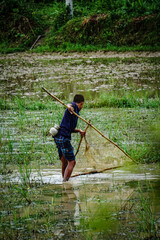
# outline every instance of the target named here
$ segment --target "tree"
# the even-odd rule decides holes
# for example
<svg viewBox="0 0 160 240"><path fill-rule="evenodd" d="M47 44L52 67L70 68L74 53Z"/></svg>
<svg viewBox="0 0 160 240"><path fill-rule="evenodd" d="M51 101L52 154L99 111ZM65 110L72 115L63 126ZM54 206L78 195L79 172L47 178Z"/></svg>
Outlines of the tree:
<svg viewBox="0 0 160 240"><path fill-rule="evenodd" d="M73 18L73 0L66 0L66 6L69 6L70 10L70 13Z"/></svg>

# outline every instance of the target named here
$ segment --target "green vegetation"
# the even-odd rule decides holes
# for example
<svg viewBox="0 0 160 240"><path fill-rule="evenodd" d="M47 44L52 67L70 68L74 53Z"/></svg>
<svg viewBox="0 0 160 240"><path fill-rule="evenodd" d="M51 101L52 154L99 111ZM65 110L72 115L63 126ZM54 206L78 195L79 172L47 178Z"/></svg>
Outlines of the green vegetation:
<svg viewBox="0 0 160 240"><path fill-rule="evenodd" d="M103 94L94 99L94 100L90 102L89 98L85 104L85 108L100 108L104 107L127 108L140 108L155 109L159 108L160 104L160 100L158 97L152 98L147 96L143 98L142 97L138 97L135 95L125 93L121 96L116 93L113 92L108 94ZM4 97L5 98L0 98L0 109L3 110L19 110L21 109L22 111L29 110L53 110L54 106L51 100L49 99L44 100L46 101L42 101L35 99L23 99L15 97L11 99L6 98ZM58 110L58 105L57 108Z"/></svg>
<svg viewBox="0 0 160 240"><path fill-rule="evenodd" d="M137 45L137 50L147 49L147 46L153 46L149 48L152 50L159 49L158 38L159 40L159 34L157 33L157 29L160 19L157 15L155 16L149 16L141 17L137 19L127 19L123 20L119 19L119 16L112 16L112 14L107 15L94 15L87 18L81 18L71 20L62 28L54 36L54 31L51 30L50 36L46 36L46 42L44 39L44 47L48 46L52 51L56 51L56 49L68 50L69 48L74 50L73 46L75 45L75 49L82 51L85 45L86 50L96 50L100 49L105 51L106 50L120 50L126 49L121 46L126 46L127 51L130 47L135 50ZM153 27L153 21L156 24ZM116 46L116 48L113 47Z"/></svg>
<svg viewBox="0 0 160 240"><path fill-rule="evenodd" d="M64 108L47 99L43 104L32 100L25 101L22 99L13 98L13 100L4 100L5 106L1 101L1 121L5 123L8 130L1 134L1 173L4 174L11 171L10 165L18 164L19 166L23 165L27 167L31 164L37 166L42 164L57 165L58 154L56 150L56 146L52 143L52 139L48 133L51 126L56 123L60 124L60 121L63 115ZM151 163L160 161L159 146L160 141L159 138L159 130L158 126L159 118L159 108L152 108L152 104L150 109L137 107L129 108L89 108L89 107L83 110L83 116L86 120L91 119L92 124L98 128L102 132L108 131L108 135L111 140L115 142L131 156L136 162L143 163ZM78 145L79 138L76 134L76 138L73 138L73 143L76 149ZM79 120L79 127L84 129L84 123ZM30 173L29 169L26 173Z"/></svg>
<svg viewBox="0 0 160 240"><path fill-rule="evenodd" d="M18 0L4 0L6 1L1 1L0 16L1 14L0 27L0 48L2 52L8 52L21 51L27 49L37 36L38 35L44 30L46 26L45 24L46 24L41 18L42 16L37 12L36 5L32 0L29 1L25 0L24 1Z"/></svg>
<svg viewBox="0 0 160 240"><path fill-rule="evenodd" d="M159 219L160 207L159 201L160 191L159 171L160 155L160 138L159 61L159 57L143 56L139 57L139 53L133 57L102 57L84 54L72 54L67 58L67 54L53 54L18 53L9 55L1 55L0 63L1 67L0 122L0 239L47 239L86 239L90 240L115 239L160 239L160 223ZM51 51L72 52L76 51L83 52L102 50L106 51L147 50L155 51L160 49L159 40L160 4L158 0L105 0L74 0L74 16L71 20L68 10L64 6L64 0L2 0L0 4L0 52L4 53L28 50L40 34L40 39L32 51L39 52ZM49 134L49 130L55 123L60 124L65 108L56 103L42 91L42 85L66 103L73 98L73 94L78 91L84 94L86 101L81 116L87 120L91 119L92 124L129 154L137 163L98 175L73 178L69 183L62 183L60 167L57 150L52 138ZM81 136L75 134L71 140L76 151ZM78 127L84 129L86 125L82 121L78 121Z"/></svg>
<svg viewBox="0 0 160 240"><path fill-rule="evenodd" d="M121 186L115 186L109 189L105 189L106 192L112 192L112 200L104 199L102 193L94 197L94 201L93 205L90 205L89 202L86 202L86 210L83 214L81 220L81 224L79 229L83 228L83 236L85 236L85 239L135 239L145 239L149 238L158 239L158 226L157 222L158 218L152 208L152 198L149 192L153 192L152 186L146 182L143 181L139 182L135 182L134 191L131 192L127 199L125 195L125 201L121 201L124 203L118 204L120 202L114 199L114 191L119 192ZM132 215L129 222L128 221L128 214ZM133 182L129 183L131 184L127 184L127 187L132 186ZM144 188L146 192L144 194ZM124 195L126 193L122 191Z"/></svg>
<svg viewBox="0 0 160 240"><path fill-rule="evenodd" d="M141 107L142 108L158 108L160 105L160 100L158 97L158 96L155 98L150 98L147 96L143 98L137 97L136 94L134 95L130 93L127 93L123 92L120 94L113 93L107 94L103 94L97 99L93 102L92 103L88 103L88 107L106 107L131 108Z"/></svg>
<svg viewBox="0 0 160 240"><path fill-rule="evenodd" d="M16 239L18 238L23 239L30 239L34 238L39 239L47 239L52 236L54 236L54 227L57 221L55 215L55 201L61 197L61 189L57 189L52 187L52 189L46 188L45 185L41 185L37 183L30 186L23 183L15 184L9 183L11 184L5 184L5 190L1 189L3 193L1 195L0 214L0 229L3 229L3 231L0 231L0 238L5 239L11 239L9 238ZM2 205L3 207L3 212L1 210Z"/></svg>
<svg viewBox="0 0 160 240"><path fill-rule="evenodd" d="M72 20L69 13L69 9L65 7L65 2L61 0L49 1L41 1L31 0L27 1L13 0L9 0L5 1L2 1L0 13L2 17L0 21L1 30L0 33L0 52L12 52L16 51L29 50L38 37L41 36L39 41L36 45L34 51L40 52L49 51L93 51L102 50L106 51L111 50L121 51L132 50L159 50L160 26L160 4L158 0L137 0L133 1L127 0L122 1L118 0L114 1L108 0L104 1L100 0L84 1L73 0L74 14Z"/></svg>
<svg viewBox="0 0 160 240"><path fill-rule="evenodd" d="M84 182L79 185L74 187L70 184L62 185L58 184L44 184L42 180L31 181L31 172L29 167L25 167L19 170L16 174L22 176L22 181L18 183L10 182L8 176L3 176L4 182L0 184L0 194L1 198L0 205L0 238L3 239L55 239L59 238L59 231L63 237L71 239L77 238L82 239L122 239L123 236L128 239L158 239L160 231L159 220L159 215L154 207L159 205L159 189L160 181L150 183L144 180L137 180L125 182L113 179L107 179L107 182L102 182L89 184ZM80 210L78 213L74 210L79 208ZM75 192L79 192L77 197ZM132 168L132 174L134 172ZM156 201L154 206L154 201Z"/></svg>
<svg viewBox="0 0 160 240"><path fill-rule="evenodd" d="M91 119L93 124L104 134L108 130L109 138L119 145L123 149L137 162L144 163L160 162L159 147L160 141L158 137L159 129L158 125L159 121L159 108L160 104L159 95L159 57L143 57L138 55L138 57L127 57L123 58L118 55L115 57L101 57L93 55L83 54L67 57L63 54L59 56L58 54L51 58L50 55L41 55L33 54L20 54L16 57L2 57L0 61L2 68L2 93L0 99L0 109L3 116L1 122L6 122L7 128L4 134L1 130L1 145L2 173L10 171L7 165L12 163L21 164L39 163L50 164L55 164L58 157L55 147L52 143L52 138L48 136L48 132L51 126L61 120L63 114L64 108L57 104L42 90L42 85L66 103L72 100L73 92L82 92L85 97L84 119L88 120ZM76 149L79 138L77 137L74 144ZM80 128L85 129L84 124L80 121ZM17 129L14 135L10 129ZM95 117L94 113L95 111L100 114ZM9 82L6 87L6 78ZM10 71L7 70L10 65Z"/></svg>

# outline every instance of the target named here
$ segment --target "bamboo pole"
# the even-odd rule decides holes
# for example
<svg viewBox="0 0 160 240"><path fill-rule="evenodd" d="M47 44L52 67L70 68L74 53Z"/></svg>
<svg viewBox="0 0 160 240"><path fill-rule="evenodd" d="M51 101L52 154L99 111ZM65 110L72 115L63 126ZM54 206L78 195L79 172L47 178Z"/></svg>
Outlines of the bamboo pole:
<svg viewBox="0 0 160 240"><path fill-rule="evenodd" d="M102 170L97 171L99 170L95 170L83 173L76 174L71 176L71 178L84 175L93 174L102 173L106 171L115 169L120 167L122 166L116 166L114 167L106 168Z"/></svg>
<svg viewBox="0 0 160 240"><path fill-rule="evenodd" d="M108 138L95 127L88 121L87 121L76 113L77 112L72 111L73 114L75 115L91 127L96 131L103 137L119 149L128 157L132 160L134 161L134 159L127 154L124 150L111 140ZM52 97L57 101L61 103L63 105L68 109L70 110L68 106L55 96L49 92L43 87L41 88L45 91Z"/></svg>
<svg viewBox="0 0 160 240"><path fill-rule="evenodd" d="M76 156L78 154L80 147L83 137L82 135L78 146L77 151L75 155ZM87 128L88 130L89 125L87 125L84 131L86 134ZM89 122L90 124L90 119Z"/></svg>

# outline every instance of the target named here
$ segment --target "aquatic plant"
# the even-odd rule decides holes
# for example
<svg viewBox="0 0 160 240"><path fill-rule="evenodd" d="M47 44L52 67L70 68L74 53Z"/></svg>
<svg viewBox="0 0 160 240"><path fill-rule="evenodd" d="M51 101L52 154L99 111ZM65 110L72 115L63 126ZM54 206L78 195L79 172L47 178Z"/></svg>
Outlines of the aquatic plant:
<svg viewBox="0 0 160 240"><path fill-rule="evenodd" d="M30 187L31 183L31 179L32 181L31 176L32 170L30 165L24 160L24 164L23 167L20 163L19 166L20 180L22 183L22 184L27 186L28 184Z"/></svg>
<svg viewBox="0 0 160 240"><path fill-rule="evenodd" d="M137 205L137 209L135 210L137 226L138 228L138 234L140 238L144 235L145 236L149 238L156 238L157 233L156 218L155 214L153 213L152 204L150 197L145 197L140 185L139 186L139 199L140 199L138 204ZM149 191L150 189L152 187L149 187Z"/></svg>

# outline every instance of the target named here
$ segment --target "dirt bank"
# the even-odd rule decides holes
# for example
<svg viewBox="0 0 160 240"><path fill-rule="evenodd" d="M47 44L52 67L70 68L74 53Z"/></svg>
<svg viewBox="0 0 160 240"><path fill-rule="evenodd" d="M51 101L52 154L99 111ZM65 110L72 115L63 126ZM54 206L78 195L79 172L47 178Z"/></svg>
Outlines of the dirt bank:
<svg viewBox="0 0 160 240"><path fill-rule="evenodd" d="M117 58L115 57L123 58L142 57L160 57L160 52L138 52L116 52L108 51L110 52L97 51L97 52L79 53L75 52L71 53L47 53L47 52L43 54L33 53L28 53L30 52L24 53L25 52L9 54L2 55L1 53L0 58L1 59L7 58L11 58L11 59L20 56L18 57L28 58L32 58L34 59L38 57L39 58L43 58L44 60L44 56L48 59L55 59L74 58L113 58Z"/></svg>

